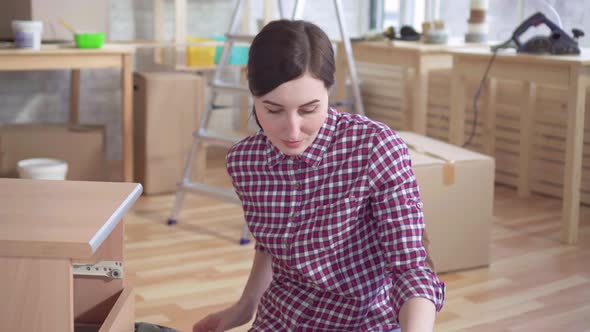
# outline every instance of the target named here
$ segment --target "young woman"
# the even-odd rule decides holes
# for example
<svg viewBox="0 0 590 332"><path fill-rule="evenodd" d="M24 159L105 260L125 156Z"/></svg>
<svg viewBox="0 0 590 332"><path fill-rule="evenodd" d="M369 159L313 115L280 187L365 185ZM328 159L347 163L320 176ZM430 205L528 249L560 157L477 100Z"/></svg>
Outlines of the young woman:
<svg viewBox="0 0 590 332"><path fill-rule="evenodd" d="M334 56L331 42L322 30L309 22L281 20L269 23L255 38L249 51L248 80L254 100L254 115L262 130L232 146L227 157L227 169L242 203L246 222L256 242L254 262L247 284L239 301L227 309L210 315L194 325L194 332L223 331L245 324L256 314L251 331L399 331L432 331L436 312L442 308L445 286L425 263L427 254L422 244L424 226L421 200L406 145L396 133L386 126L362 116L339 112L329 107L328 93L334 82Z"/></svg>

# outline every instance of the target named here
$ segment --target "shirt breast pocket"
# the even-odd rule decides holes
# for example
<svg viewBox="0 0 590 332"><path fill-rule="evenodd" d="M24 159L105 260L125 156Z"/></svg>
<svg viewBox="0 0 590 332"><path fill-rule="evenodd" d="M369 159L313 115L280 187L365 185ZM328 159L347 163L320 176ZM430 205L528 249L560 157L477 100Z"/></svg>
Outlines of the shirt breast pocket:
<svg viewBox="0 0 590 332"><path fill-rule="evenodd" d="M296 248L292 254L293 267L307 277L310 282L325 290L343 293L346 289L346 279L342 276L338 261L339 261L346 246L346 242L351 240L357 226L359 204L355 196L347 196L329 204L317 208L310 217L308 222L302 225L296 237Z"/></svg>
<svg viewBox="0 0 590 332"><path fill-rule="evenodd" d="M343 246L350 237L353 232L358 220L358 211L359 203L355 196L351 195L327 205L322 206L317 209L312 219L313 220L308 231L308 241L313 251L322 251L326 250L333 251Z"/></svg>

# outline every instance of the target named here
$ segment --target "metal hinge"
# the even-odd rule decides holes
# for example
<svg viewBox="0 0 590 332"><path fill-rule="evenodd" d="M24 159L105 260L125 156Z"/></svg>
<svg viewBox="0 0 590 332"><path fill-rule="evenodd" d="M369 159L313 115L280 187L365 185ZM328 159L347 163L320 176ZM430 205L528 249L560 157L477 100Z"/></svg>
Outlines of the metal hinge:
<svg viewBox="0 0 590 332"><path fill-rule="evenodd" d="M114 279L121 279L123 276L123 263L120 261L102 261L92 264L73 264L73 275L99 276Z"/></svg>

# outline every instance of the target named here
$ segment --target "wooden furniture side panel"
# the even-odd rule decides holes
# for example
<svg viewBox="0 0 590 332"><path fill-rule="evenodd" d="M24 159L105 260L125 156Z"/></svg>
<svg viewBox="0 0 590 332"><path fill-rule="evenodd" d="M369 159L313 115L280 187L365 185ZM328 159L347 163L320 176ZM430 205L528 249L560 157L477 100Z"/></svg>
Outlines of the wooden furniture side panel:
<svg viewBox="0 0 590 332"><path fill-rule="evenodd" d="M55 259L0 257L0 265L4 268L0 278L0 293L2 297L0 304L0 331L42 331L69 332L73 331L73 310L72 269L69 259Z"/></svg>
<svg viewBox="0 0 590 332"><path fill-rule="evenodd" d="M133 289L130 287L126 287L119 295L116 302L109 313L101 327L99 332L130 332L134 330L134 322L135 302L134 298L135 294Z"/></svg>
<svg viewBox="0 0 590 332"><path fill-rule="evenodd" d="M73 278L74 296L74 318L76 322L83 323L97 323L103 321L117 299L119 293L124 287L123 279L112 279L97 277L77 276ZM124 226L123 221L121 221L98 249L90 260L77 260L73 263L95 263L101 261L123 261L123 246Z"/></svg>

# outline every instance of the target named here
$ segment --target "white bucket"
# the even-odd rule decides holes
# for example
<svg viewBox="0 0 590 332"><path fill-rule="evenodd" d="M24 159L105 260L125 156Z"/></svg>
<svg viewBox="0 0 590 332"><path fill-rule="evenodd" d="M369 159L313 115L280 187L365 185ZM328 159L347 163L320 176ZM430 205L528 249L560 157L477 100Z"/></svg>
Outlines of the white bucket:
<svg viewBox="0 0 590 332"><path fill-rule="evenodd" d="M68 168L67 162L58 159L40 158L34 158L32 159L28 159L22 160L17 163L17 168L20 178L27 179L61 180L65 180Z"/></svg>
<svg viewBox="0 0 590 332"><path fill-rule="evenodd" d="M41 48L41 42L43 27L43 23L40 21L27 21L13 20L12 23L12 27L14 40L14 44L16 48L20 48L38 50Z"/></svg>

